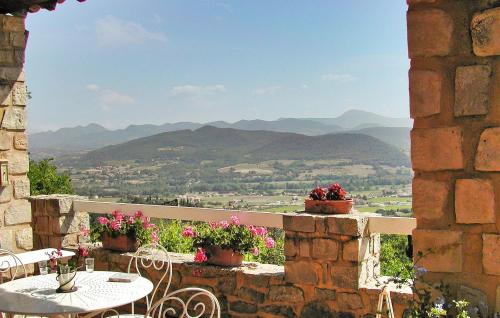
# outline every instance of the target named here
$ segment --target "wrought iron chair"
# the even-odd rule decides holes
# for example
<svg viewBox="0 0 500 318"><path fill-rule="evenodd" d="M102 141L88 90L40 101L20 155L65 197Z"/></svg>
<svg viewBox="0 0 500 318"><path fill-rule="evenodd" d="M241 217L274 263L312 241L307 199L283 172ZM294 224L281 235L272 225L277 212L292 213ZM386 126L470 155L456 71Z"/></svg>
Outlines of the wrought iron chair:
<svg viewBox="0 0 500 318"><path fill-rule="evenodd" d="M4 282L4 277L7 273L9 275L9 279L12 280L20 276L27 277L27 271L25 266L16 254L8 250L0 248L0 283Z"/></svg>
<svg viewBox="0 0 500 318"><path fill-rule="evenodd" d="M220 305L216 297L209 291L201 288L193 287L184 288L174 291L170 291L172 279L172 264L170 256L168 252L163 246L156 244L149 244L140 247L130 260L128 266L127 273L136 273L142 276L148 276L148 270L152 270L160 273L160 278L150 294L146 298L146 307L147 311L146 315L135 314L135 304L132 302L132 309L130 314L119 314L117 310L110 310L116 315L107 318L137 318L150 317L165 318L174 315L174 317L193 318L201 317L220 318ZM101 314L101 317L105 317L108 311ZM177 303L176 307L173 303ZM182 296L185 296L185 301Z"/></svg>

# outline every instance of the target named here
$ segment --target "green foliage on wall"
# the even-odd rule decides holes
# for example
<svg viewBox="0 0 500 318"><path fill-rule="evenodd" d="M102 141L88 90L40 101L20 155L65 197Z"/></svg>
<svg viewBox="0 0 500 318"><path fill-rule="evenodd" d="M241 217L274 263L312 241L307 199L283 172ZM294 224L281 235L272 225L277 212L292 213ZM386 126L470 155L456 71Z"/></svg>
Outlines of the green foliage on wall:
<svg viewBox="0 0 500 318"><path fill-rule="evenodd" d="M44 159L37 162L30 159L28 177L30 181L31 195L54 194L73 194L74 192L71 182L71 180L69 176L63 173L58 173L56 166L50 163L54 159L48 158L50 159Z"/></svg>

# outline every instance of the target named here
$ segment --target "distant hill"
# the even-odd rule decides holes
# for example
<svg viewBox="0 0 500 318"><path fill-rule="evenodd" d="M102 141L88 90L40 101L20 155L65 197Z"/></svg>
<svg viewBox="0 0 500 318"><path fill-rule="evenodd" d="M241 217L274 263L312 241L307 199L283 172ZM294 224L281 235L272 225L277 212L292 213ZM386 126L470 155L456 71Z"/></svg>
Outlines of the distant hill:
<svg viewBox="0 0 500 318"><path fill-rule="evenodd" d="M383 116L370 112L358 110L350 110L335 118L305 118L307 119L322 123L328 125L338 125L343 127L347 129L352 129L360 126L361 125L375 125L389 127L412 127L412 120L409 118L395 118Z"/></svg>
<svg viewBox="0 0 500 318"><path fill-rule="evenodd" d="M56 131L52 131L30 134L29 138L30 152L33 158L37 159L45 157L58 156L66 154L84 152L101 148L110 145L119 144L136 139L162 133L183 130L194 130L204 126L206 124L191 122L178 122L176 123L166 123L162 125L132 125L124 129L109 130L97 124L90 124L86 126L79 126L72 128L63 128ZM310 136L314 136L353 130L357 133L364 133L377 137L376 132L370 133L372 130L363 131L364 128L384 127L411 127L411 119L385 117L373 113L356 110L351 110L335 118L313 118L309 119L291 118L284 118L272 121L260 120L241 120L234 123L219 121L209 123L210 126L221 128L230 128L253 131L260 130L279 132L287 132ZM406 143L394 138L387 138L382 140L399 147Z"/></svg>
<svg viewBox="0 0 500 318"><path fill-rule="evenodd" d="M211 126L205 126L194 131L186 130L163 133L130 141L122 144L109 146L83 154L79 159L71 158L71 165L80 167L101 165L108 161L119 161L132 160L146 162L162 160L174 160L189 164L197 164L202 161L213 160L229 163L244 162L257 162L276 159L293 159L297 160L320 159L347 159L355 163L362 163L374 165L409 166L409 159L402 151L371 136L359 134L343 133L318 136L309 136L291 133L264 131L250 131L227 128L218 128Z"/></svg>
<svg viewBox="0 0 500 318"><path fill-rule="evenodd" d="M409 152L410 148L410 132L411 128L405 127L372 127L368 128L364 128L355 130L348 131L352 133L365 134L377 138L384 142L397 147L397 148L402 149Z"/></svg>

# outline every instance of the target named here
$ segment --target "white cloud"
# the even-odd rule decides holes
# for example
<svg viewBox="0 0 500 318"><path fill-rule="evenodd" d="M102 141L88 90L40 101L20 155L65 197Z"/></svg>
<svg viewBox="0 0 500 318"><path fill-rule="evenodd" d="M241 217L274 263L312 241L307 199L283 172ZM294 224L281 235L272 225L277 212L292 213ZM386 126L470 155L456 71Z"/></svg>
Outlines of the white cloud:
<svg viewBox="0 0 500 318"><path fill-rule="evenodd" d="M87 85L87 89L95 94L98 105L104 110L110 110L114 106L121 106L135 103L135 99L129 95L123 94L113 90L109 89L101 89L98 85L94 84Z"/></svg>
<svg viewBox="0 0 500 318"><path fill-rule="evenodd" d="M349 74L343 74L327 73L329 74L324 74L322 77L322 79L328 81L347 82L351 82L356 80L356 77L353 76Z"/></svg>
<svg viewBox="0 0 500 318"><path fill-rule="evenodd" d="M220 84L205 86L191 85L180 85L172 87L170 91L170 96L175 97L188 97L192 98L194 97L214 95L218 94L225 93L227 90L224 85Z"/></svg>
<svg viewBox="0 0 500 318"><path fill-rule="evenodd" d="M254 95L271 95L275 93L281 89L282 87L278 85L274 85L274 86L263 87L255 89L253 92Z"/></svg>
<svg viewBox="0 0 500 318"><path fill-rule="evenodd" d="M160 32L153 32L148 30L140 24L134 22L122 20L113 16L109 15L96 21L95 29L98 44L102 46L119 46L136 45L151 41L164 43L167 42L167 38L165 34Z"/></svg>

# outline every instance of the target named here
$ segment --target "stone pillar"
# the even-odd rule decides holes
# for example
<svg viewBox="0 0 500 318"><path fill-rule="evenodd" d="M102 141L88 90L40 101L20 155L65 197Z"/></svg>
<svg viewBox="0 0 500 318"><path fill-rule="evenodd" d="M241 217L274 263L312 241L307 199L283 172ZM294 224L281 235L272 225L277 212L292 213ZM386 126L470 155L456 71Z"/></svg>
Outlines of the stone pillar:
<svg viewBox="0 0 500 318"><path fill-rule="evenodd" d="M306 303L303 309L315 312L321 317L321 308L328 308L333 311L356 313L356 318L365 313L374 312L369 299L360 292L360 288L372 282L380 273L379 266L380 234L368 234L367 222L369 218L359 215L333 215L329 216L304 214L302 215L285 215L284 219L286 263L284 267L285 271L285 282L301 288L304 292Z"/></svg>
<svg viewBox="0 0 500 318"><path fill-rule="evenodd" d="M27 92L23 70L25 45L27 32L25 30L24 19L0 14L0 157L0 161L8 161L9 177L9 185L0 188L0 241L1 247L18 252L33 249L30 205L26 198L29 196L29 182L27 175L29 164L27 149L25 110L27 99Z"/></svg>
<svg viewBox="0 0 500 318"><path fill-rule="evenodd" d="M31 204L31 208L33 212L33 220L32 224L34 235L34 247L37 249L52 247L53 248L73 247L77 245L81 227L89 228L89 214L85 212L75 212L73 209L73 200L77 199L79 200L86 199L79 196L69 195L42 195L30 197Z"/></svg>
<svg viewBox="0 0 500 318"><path fill-rule="evenodd" d="M458 296L468 298L477 306L481 301L489 306L489 318L495 310L500 312L500 98L500 10L499 1L407 0L409 7L407 15L409 56L411 60L411 68L409 72L411 117L415 119L411 136L412 141L411 158L415 174L413 182L413 209L417 222L417 229L413 232L414 253L422 252L425 256L421 259L415 254L415 260L430 271L429 278L436 281L443 280L451 285Z"/></svg>

